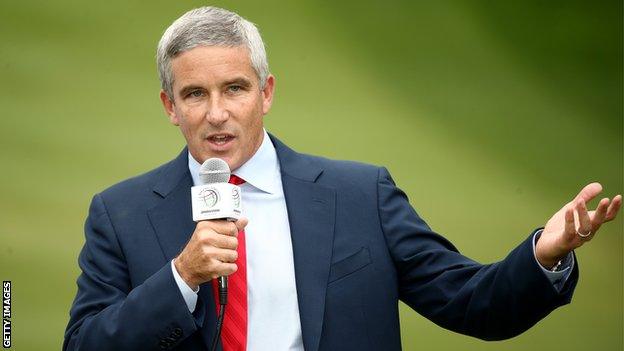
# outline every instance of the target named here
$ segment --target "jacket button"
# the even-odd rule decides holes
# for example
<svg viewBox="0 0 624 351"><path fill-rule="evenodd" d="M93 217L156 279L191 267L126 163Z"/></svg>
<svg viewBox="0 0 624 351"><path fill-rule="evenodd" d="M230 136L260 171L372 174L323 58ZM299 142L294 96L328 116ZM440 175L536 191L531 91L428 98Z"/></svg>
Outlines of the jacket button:
<svg viewBox="0 0 624 351"><path fill-rule="evenodd" d="M165 350L169 348L170 344L165 340L161 340L159 344L160 349L161 349Z"/></svg>
<svg viewBox="0 0 624 351"><path fill-rule="evenodd" d="M177 338L181 337L183 334L183 332L181 328L177 327L174 329L173 330L172 335Z"/></svg>

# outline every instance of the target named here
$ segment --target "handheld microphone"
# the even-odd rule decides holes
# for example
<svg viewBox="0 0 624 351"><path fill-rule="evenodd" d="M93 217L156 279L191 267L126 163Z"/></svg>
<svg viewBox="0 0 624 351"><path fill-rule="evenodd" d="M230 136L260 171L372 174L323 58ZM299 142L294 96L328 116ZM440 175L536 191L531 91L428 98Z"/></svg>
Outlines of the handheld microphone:
<svg viewBox="0 0 624 351"><path fill-rule="evenodd" d="M201 165L199 172L199 176L201 184L191 188L193 219L196 223L203 220L222 219L233 221L239 220L242 212L240 187L228 183L231 173L228 165L224 160L217 158L210 158Z"/></svg>
<svg viewBox="0 0 624 351"><path fill-rule="evenodd" d="M224 160L217 158L210 158L201 165L199 172L199 176L201 184L191 188L191 192L193 219L196 222L205 220L222 219L226 219L230 221L235 221L239 219L242 213L241 198L241 192L239 187L233 184L228 184L231 174L228 164ZM227 302L227 277L221 276L218 280L219 303L220 307L219 316L217 322L216 331L212 345L212 350L215 350L219 339Z"/></svg>

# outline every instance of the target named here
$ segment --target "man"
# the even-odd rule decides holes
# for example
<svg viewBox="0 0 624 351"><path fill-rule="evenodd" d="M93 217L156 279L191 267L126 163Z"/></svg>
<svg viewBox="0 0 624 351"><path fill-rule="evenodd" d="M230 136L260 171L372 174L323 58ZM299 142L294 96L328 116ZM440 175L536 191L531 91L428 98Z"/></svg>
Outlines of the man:
<svg viewBox="0 0 624 351"><path fill-rule="evenodd" d="M551 218L544 228L533 233L501 262L484 266L460 255L450 243L432 231L417 215L385 169L352 162L340 162L297 153L263 130L263 116L270 111L276 79L269 73L264 46L256 27L239 16L223 9L205 7L187 12L169 27L159 42L157 57L162 89L160 96L171 123L179 127L188 145L176 159L150 172L115 185L94 197L85 227L86 242L79 259L82 272L65 337L64 350L149 350L153 349L206 350L214 337L217 312L212 284L216 277L228 275L236 288L232 289L221 340L224 350L400 350L398 298L442 327L487 340L510 338L524 331L558 306L569 302L579 273L572 251L592 239L603 222L613 220L622 202L621 196L600 200L596 210L588 212L585 203L602 191L599 183L590 184ZM243 191L245 217L237 222L213 221L191 222L190 187L198 182L199 165L212 156L227 161Z"/></svg>

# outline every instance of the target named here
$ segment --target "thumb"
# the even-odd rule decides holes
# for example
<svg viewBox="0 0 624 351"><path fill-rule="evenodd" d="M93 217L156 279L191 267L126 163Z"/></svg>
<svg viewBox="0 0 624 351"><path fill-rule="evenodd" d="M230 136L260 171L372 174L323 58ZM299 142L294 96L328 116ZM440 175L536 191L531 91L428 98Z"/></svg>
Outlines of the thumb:
<svg viewBox="0 0 624 351"><path fill-rule="evenodd" d="M234 222L239 232L243 230L246 226L248 223L248 219L245 217L241 217L235 222Z"/></svg>

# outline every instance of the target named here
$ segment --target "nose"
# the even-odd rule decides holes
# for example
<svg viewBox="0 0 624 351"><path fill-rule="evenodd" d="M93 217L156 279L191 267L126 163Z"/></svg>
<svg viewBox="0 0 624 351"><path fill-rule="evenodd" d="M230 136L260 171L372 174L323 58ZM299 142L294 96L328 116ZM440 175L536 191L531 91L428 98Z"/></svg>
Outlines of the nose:
<svg viewBox="0 0 624 351"><path fill-rule="evenodd" d="M208 122L214 125L221 125L229 119L230 115L228 111L224 105L223 99L219 97L215 97L210 99L208 103L209 104L207 113L206 114L206 118Z"/></svg>

